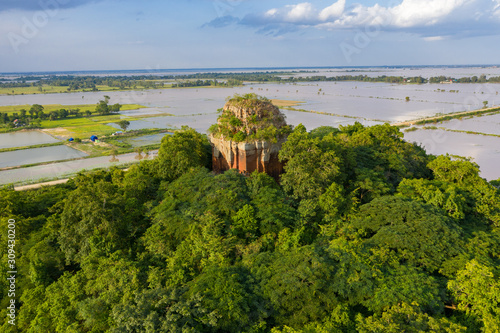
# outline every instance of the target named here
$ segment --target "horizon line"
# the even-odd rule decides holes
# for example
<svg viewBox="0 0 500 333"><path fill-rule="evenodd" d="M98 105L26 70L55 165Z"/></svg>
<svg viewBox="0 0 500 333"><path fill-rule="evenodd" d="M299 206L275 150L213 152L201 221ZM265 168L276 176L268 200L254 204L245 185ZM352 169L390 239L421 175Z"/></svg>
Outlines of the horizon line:
<svg viewBox="0 0 500 333"><path fill-rule="evenodd" d="M37 74L35 75L52 74L79 73L107 73L120 72L155 73L173 71L200 71L204 72L211 71L249 70L284 70L313 69L328 69L359 68L446 68L444 67L455 68L482 67L495 67L500 66L500 64L463 64L461 65L370 65L348 66L296 66L274 67L219 67L210 67L204 68L200 67L190 68L176 68L154 69L110 69L88 70L65 70L43 71L28 71L24 72L20 71L12 72L0 72L1 75Z"/></svg>

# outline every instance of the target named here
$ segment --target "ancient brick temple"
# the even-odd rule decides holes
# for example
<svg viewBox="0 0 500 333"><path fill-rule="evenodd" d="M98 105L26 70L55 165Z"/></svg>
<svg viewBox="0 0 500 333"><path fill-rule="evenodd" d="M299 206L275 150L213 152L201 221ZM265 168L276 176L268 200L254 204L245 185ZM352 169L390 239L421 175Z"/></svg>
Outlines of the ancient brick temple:
<svg viewBox="0 0 500 333"><path fill-rule="evenodd" d="M218 173L231 169L237 169L244 174L249 174L255 171L264 172L278 180L280 175L283 171L283 165L277 157L282 144L286 141L287 135L286 129L291 129L286 124L284 116L277 107L267 100L258 99L248 100L233 100L226 103L218 120L218 128L223 128L227 131L221 133L210 133L210 139L213 149L213 170ZM266 140L262 140L258 130L266 130L277 134ZM227 133L233 133L238 131L246 138L231 138Z"/></svg>

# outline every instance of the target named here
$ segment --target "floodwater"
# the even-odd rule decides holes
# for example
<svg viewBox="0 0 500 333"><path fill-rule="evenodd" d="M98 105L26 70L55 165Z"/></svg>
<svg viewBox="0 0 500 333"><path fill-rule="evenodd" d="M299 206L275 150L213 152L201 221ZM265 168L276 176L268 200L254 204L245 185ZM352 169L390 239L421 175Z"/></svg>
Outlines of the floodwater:
<svg viewBox="0 0 500 333"><path fill-rule="evenodd" d="M365 126L371 126L379 124L383 124L383 122L363 119L342 117L322 114L318 114L302 112L298 111L282 110L282 113L286 116L286 120L288 124L295 126L301 124L305 126L307 130L311 130L318 127L324 126L339 127L340 125L344 126L354 124L356 121L359 122Z"/></svg>
<svg viewBox="0 0 500 333"><path fill-rule="evenodd" d="M56 143L60 141L47 134L39 131L22 131L20 132L6 133L0 134L0 149L8 148L21 147L42 144Z"/></svg>
<svg viewBox="0 0 500 333"><path fill-rule="evenodd" d="M480 166L481 176L489 180L495 180L500 178L500 170L498 166L500 165L500 138L495 137L453 132L442 130L417 130L419 131L407 132L404 136L405 140L412 142L416 142L426 149L427 153L437 155L446 154L457 155L465 157L469 157Z"/></svg>
<svg viewBox="0 0 500 333"><path fill-rule="evenodd" d="M295 75L303 77L321 75L331 77L346 75L351 75L355 76L360 75L366 75L370 77L376 77L384 75L389 76L416 77L421 76L425 78L443 76L456 78L477 76L478 77L483 74L488 77L493 76L500 76L500 67L496 66L482 66L478 67L407 67L403 68L399 67L373 68L351 68L347 69L343 68L320 69L315 73L299 73ZM288 77L291 75L284 75L284 77Z"/></svg>
<svg viewBox="0 0 500 333"><path fill-rule="evenodd" d="M160 129L168 128L169 129L179 129L183 126L188 126L196 130L201 133L205 133L211 125L217 122L218 113L212 113L210 114L204 114L189 116L168 116L145 118L143 120L131 121L130 122L129 130L134 130L155 128ZM118 128L116 124L110 124L107 125Z"/></svg>
<svg viewBox="0 0 500 333"><path fill-rule="evenodd" d="M460 119L454 119L449 121L436 124L437 127L442 127L453 130L467 131L471 131L473 132L500 135L500 114L495 114L497 115L476 116L472 118L459 120ZM433 123L428 125L434 125Z"/></svg>
<svg viewBox="0 0 500 333"><path fill-rule="evenodd" d="M139 147L153 144L157 144L161 143L162 138L167 135L172 135L172 133L161 133L157 134L149 135L138 136L140 137L126 138L117 141L131 144L134 147Z"/></svg>
<svg viewBox="0 0 500 333"><path fill-rule="evenodd" d="M0 184L5 185L20 182L38 182L49 179L69 177L82 170L90 170L98 168L107 168L116 165L116 166L136 161L137 154L132 153L115 156L119 160L116 162L110 162L110 157L108 156L84 159L64 162L59 162L55 163L24 168L7 170L0 172ZM157 151L151 151L149 158L153 158L157 153Z"/></svg>
<svg viewBox="0 0 500 333"><path fill-rule="evenodd" d="M89 156L85 153L64 145L60 146L56 146L39 148L12 151L0 153L0 168L10 167L24 165L70 159Z"/></svg>
<svg viewBox="0 0 500 333"><path fill-rule="evenodd" d="M43 104L56 104L69 105L97 103L105 94L111 96L111 103L135 103L155 109L151 110L125 111L121 114L138 116L148 114L168 113L177 116L184 116L213 113L223 106L227 97L237 94L255 93L273 99L295 100L306 102L295 108L353 116L367 119L393 122L413 119L436 114L482 108L483 101L488 101L490 105L500 105L500 84L452 84L398 85L383 83L357 82L320 82L318 83L281 84L251 84L236 88L165 89L140 91L100 92L36 95L8 96L0 96L0 105ZM192 121L187 117L186 123ZM406 103L406 97L411 99Z"/></svg>
<svg viewBox="0 0 500 333"><path fill-rule="evenodd" d="M270 99L290 100L304 102L292 108L327 113L323 114L285 110L281 111L286 115L288 123L295 126L301 123L309 130L322 126L332 126L347 125L358 121L367 126L388 122L392 123L454 112L479 109L483 107L483 102L487 101L489 106L500 105L500 84L393 84L374 82L303 82L294 84L248 84L242 87L226 88L208 88L164 89L137 91L99 92L11 96L0 96L0 105L49 104L75 105L80 104L95 104L106 95L111 97L111 103L144 105L149 108L121 112L121 116L148 117L131 122L129 129L162 128L178 129L184 125L189 126L202 133L206 133L207 129L216 122L218 115L217 110L223 107L227 98L235 94L255 93ZM456 138L428 146L432 153L447 153L473 156L481 167L482 175L490 179L500 178L500 171L494 170L499 161L495 157L500 138L495 138L458 133L444 132L447 138ZM500 68L492 67L471 67L469 68L396 68L320 69L313 73L296 73L302 76L322 75L331 76L345 75L394 76L450 76L455 78L485 74L489 76L500 76ZM494 134L500 134L500 115L446 122L438 125L446 128ZM405 134L410 139L428 145L429 135L437 135L440 131L419 131ZM117 128L117 124L109 124Z"/></svg>

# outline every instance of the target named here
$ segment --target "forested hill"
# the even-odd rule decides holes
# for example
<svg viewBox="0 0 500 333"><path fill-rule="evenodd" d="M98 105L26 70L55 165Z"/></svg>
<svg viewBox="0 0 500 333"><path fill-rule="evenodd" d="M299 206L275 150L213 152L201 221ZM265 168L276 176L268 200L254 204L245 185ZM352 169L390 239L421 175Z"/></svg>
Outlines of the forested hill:
<svg viewBox="0 0 500 333"><path fill-rule="evenodd" d="M279 153L286 166L279 185L266 174L255 173L247 177L231 171L218 175L211 173L211 149L206 137L189 128L165 137L157 159L144 161L125 172L117 169L78 175L65 185L24 192L0 189L1 247L1 332L412 332L500 332L500 192L494 185L481 178L476 164L447 156L431 156L418 146L405 142L398 128L385 125L369 127L356 124L340 128L322 127L309 132L301 125L295 128ZM9 219L16 220L16 327L8 323L7 308L9 304L7 228Z"/></svg>

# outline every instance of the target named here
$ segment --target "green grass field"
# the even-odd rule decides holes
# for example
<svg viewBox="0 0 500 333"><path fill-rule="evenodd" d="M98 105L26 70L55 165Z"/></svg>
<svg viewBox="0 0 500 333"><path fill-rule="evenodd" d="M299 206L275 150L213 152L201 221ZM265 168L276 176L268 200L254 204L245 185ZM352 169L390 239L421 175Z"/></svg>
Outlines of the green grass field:
<svg viewBox="0 0 500 333"><path fill-rule="evenodd" d="M59 86L43 85L41 91L38 86L32 87L3 88L0 88L0 95L16 95L39 94L64 93L84 92L90 90L81 89L68 91L68 87L64 86ZM124 90L117 87L112 87L101 85L97 85L96 88L100 91L111 91Z"/></svg>
<svg viewBox="0 0 500 333"><path fill-rule="evenodd" d="M41 91L38 86L34 87L28 87L6 88L0 87L0 95L19 95L42 94L67 93L88 92L91 90L85 89L81 89L68 91L66 86L57 86L43 85ZM176 82L175 80L149 80L146 82L163 82L166 84L162 87L160 86L156 86L152 88L145 88L139 85L136 87L122 89L117 87L113 87L102 85L97 85L96 87L100 92L119 91L144 90L155 89L172 89L172 84ZM194 87L177 87L173 89L191 89L214 88L222 88L219 86L198 86ZM193 81L197 81L199 79L185 79L181 82Z"/></svg>
<svg viewBox="0 0 500 333"><path fill-rule="evenodd" d="M67 105L55 104L48 105L43 105L45 113L61 109L79 109L82 111L88 110L94 113L95 112L96 104ZM0 106L0 112L9 114L15 113L19 113L22 108L28 111L31 107L31 105L15 105L13 106ZM120 110L122 111L140 109L147 107L141 105L135 104L123 104Z"/></svg>
<svg viewBox="0 0 500 333"><path fill-rule="evenodd" d="M108 115L106 116L95 116L87 118L86 117L76 118L70 118L59 120L44 120L41 124L43 129L51 135L62 138L71 138L69 137L84 139L88 139L91 135L104 136L110 135L118 130L117 129L106 124L116 122L121 119L121 115ZM127 120L135 120L137 118L127 117Z"/></svg>

